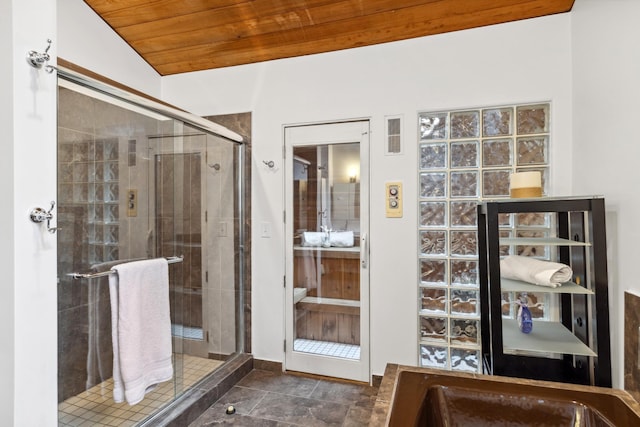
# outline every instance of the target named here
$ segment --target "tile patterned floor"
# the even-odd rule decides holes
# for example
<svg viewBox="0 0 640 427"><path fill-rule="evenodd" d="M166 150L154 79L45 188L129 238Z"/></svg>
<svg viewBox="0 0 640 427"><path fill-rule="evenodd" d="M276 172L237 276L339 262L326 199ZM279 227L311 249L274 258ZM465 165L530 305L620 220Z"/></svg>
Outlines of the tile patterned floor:
<svg viewBox="0 0 640 427"><path fill-rule="evenodd" d="M378 389L365 384L298 374L286 374L269 371L253 370L188 427L200 427L221 425L252 426L300 426L311 427L334 426L351 427L368 426ZM232 404L236 410L236 414L226 415L226 408Z"/></svg>
<svg viewBox="0 0 640 427"><path fill-rule="evenodd" d="M183 384L183 388L189 387L212 372L224 362L184 355L174 360L175 376L175 381L168 381L159 385L151 392L146 395L142 402L132 406L125 403L114 403L113 398L113 381L110 379L78 395L68 399L58 405L59 426L105 427L110 426L118 426L127 427L134 426L153 414L161 407L173 400L174 396L174 383Z"/></svg>
<svg viewBox="0 0 640 427"><path fill-rule="evenodd" d="M294 351L318 354L351 359L360 359L360 345L355 345L343 344L339 343L322 341L303 339L296 339L294 342Z"/></svg>

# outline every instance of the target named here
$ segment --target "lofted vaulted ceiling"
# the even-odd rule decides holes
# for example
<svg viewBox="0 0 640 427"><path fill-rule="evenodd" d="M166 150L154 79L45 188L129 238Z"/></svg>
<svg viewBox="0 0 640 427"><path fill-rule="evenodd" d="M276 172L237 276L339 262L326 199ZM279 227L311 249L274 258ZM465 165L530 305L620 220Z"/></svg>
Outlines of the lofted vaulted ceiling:
<svg viewBox="0 0 640 427"><path fill-rule="evenodd" d="M566 12L572 9L574 0L84 0L87 4L160 74L165 75L231 66L352 48L490 25Z"/></svg>

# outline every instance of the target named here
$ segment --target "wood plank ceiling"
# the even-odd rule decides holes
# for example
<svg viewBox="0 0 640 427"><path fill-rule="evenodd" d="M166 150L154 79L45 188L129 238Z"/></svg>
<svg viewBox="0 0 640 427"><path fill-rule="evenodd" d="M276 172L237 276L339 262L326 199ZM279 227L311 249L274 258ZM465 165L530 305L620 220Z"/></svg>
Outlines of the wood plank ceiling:
<svg viewBox="0 0 640 427"><path fill-rule="evenodd" d="M358 47L484 26L566 12L572 9L574 0L84 0L87 4L160 74L165 75L231 66Z"/></svg>

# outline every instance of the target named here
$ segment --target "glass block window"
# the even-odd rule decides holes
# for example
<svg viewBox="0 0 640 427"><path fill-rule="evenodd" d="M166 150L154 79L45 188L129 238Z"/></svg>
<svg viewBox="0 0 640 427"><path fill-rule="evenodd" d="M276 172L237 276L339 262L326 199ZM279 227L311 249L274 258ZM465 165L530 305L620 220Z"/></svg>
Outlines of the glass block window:
<svg viewBox="0 0 640 427"><path fill-rule="evenodd" d="M541 171L544 195L546 192L549 170L549 131L550 103L541 103L450 111L422 112L418 114L419 128L418 161L419 177L418 247L419 267L419 366L461 371L482 372L477 233L477 203L483 199L509 198L510 173L525 171ZM500 218L501 234L505 237L545 235L550 227L548 214L521 214L516 216L506 215ZM547 318L549 310L544 294L528 294L534 317ZM502 247L503 254L525 254L549 259L544 247ZM507 317L516 316L513 301L520 296L505 292L503 296L503 315Z"/></svg>
<svg viewBox="0 0 640 427"><path fill-rule="evenodd" d="M66 248L67 252L82 257L73 262L83 261L81 265L90 265L119 259L119 207L120 176L119 163L120 159L118 137L75 139L61 134L59 138L58 159L58 180L59 184L58 201L58 211L60 228L68 230L68 239L62 238L58 241L59 248ZM87 240L79 240L70 230L86 233ZM76 267L69 267L69 271Z"/></svg>

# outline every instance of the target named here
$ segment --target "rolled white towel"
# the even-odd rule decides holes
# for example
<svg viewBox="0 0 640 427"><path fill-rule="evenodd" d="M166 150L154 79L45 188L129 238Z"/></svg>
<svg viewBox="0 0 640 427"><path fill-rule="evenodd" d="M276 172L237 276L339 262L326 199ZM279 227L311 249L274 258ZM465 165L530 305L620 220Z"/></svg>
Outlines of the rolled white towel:
<svg viewBox="0 0 640 427"><path fill-rule="evenodd" d="M317 246L321 246L323 241L323 237L327 234L323 232L306 232L306 231L302 233L302 240L301 242L302 246L308 246L312 247Z"/></svg>
<svg viewBox="0 0 640 427"><path fill-rule="evenodd" d="M539 260L530 257L510 255L501 260L500 264L501 276L508 279L519 280L538 285L543 286L556 288L571 280L573 273L571 268L565 264Z"/></svg>
<svg viewBox="0 0 640 427"><path fill-rule="evenodd" d="M329 237L330 245L334 247L354 247L354 231L340 231L338 232L330 232Z"/></svg>

